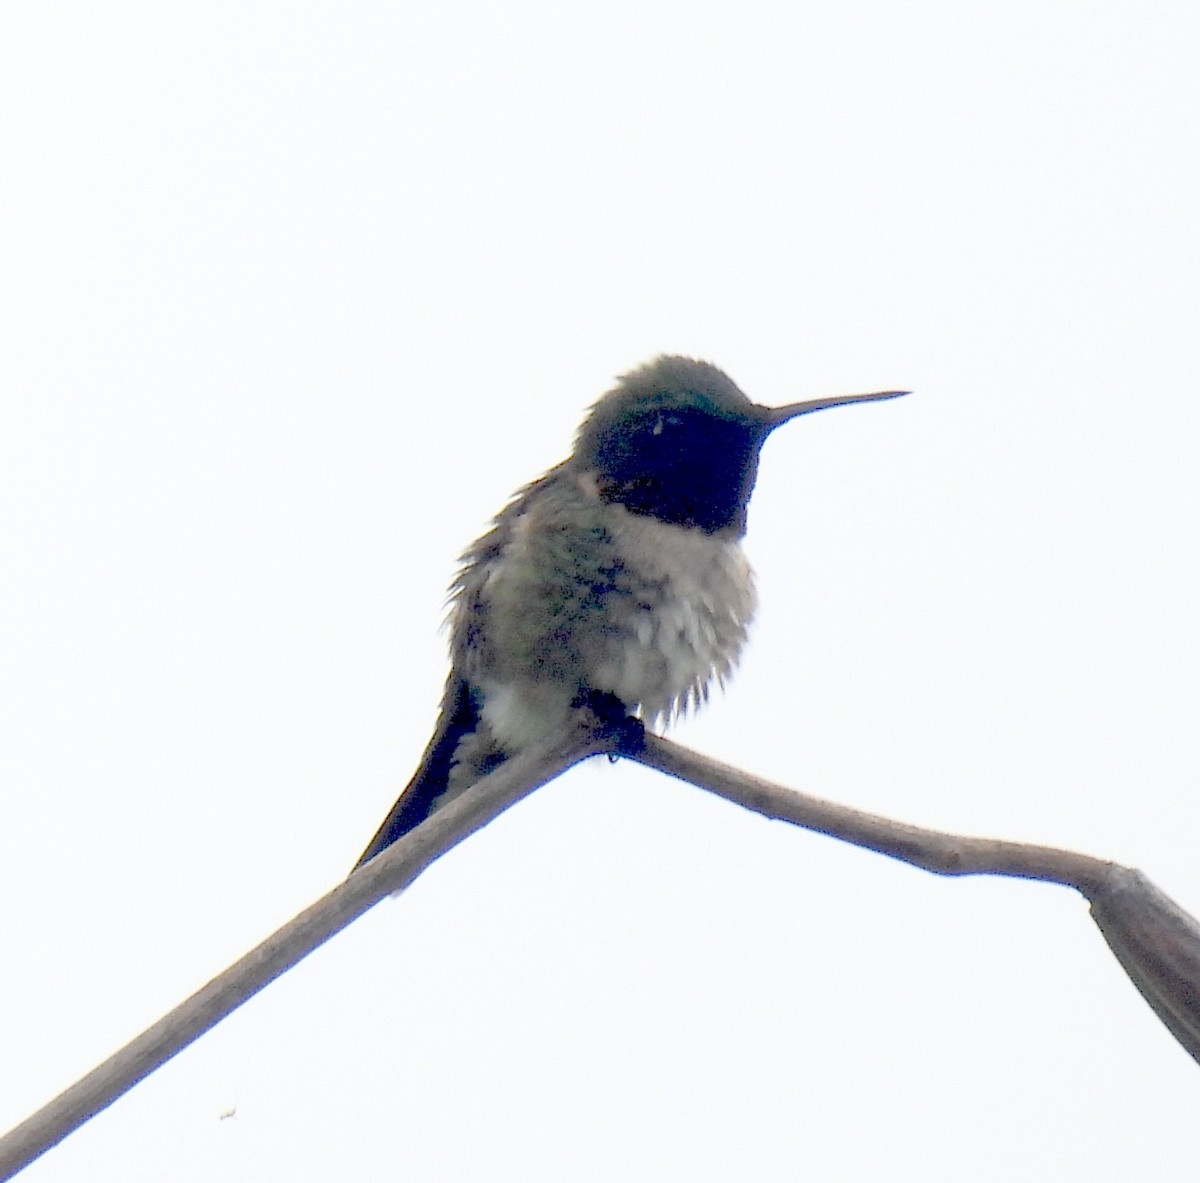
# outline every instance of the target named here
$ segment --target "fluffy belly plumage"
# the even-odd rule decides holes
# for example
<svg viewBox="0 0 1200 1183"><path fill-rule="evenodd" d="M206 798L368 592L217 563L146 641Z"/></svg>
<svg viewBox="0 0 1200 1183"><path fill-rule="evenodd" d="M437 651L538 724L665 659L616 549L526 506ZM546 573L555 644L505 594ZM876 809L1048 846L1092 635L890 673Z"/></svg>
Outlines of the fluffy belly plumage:
<svg viewBox="0 0 1200 1183"><path fill-rule="evenodd" d="M499 557L487 586L496 598L487 624L497 660L482 663L471 679L483 694L482 714L496 739L507 748L518 748L561 725L581 689L610 692L652 726L697 707L732 672L743 645L755 605L752 573L736 539L708 535L609 506L602 548L594 555L569 554L569 563L539 575L512 570L514 564L535 563L539 557L515 549ZM522 588L529 599L522 604L510 593Z"/></svg>

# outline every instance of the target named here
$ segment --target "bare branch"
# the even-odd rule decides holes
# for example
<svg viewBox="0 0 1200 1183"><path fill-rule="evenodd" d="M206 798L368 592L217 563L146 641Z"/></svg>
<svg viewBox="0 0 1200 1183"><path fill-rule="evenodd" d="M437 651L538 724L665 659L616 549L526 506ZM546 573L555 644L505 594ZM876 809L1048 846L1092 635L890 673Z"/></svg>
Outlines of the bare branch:
<svg viewBox="0 0 1200 1183"><path fill-rule="evenodd" d="M1200 925L1136 871L1104 860L1054 848L948 834L854 810L762 780L649 734L643 751L631 758L769 817L813 830L943 875L989 874L1037 879L1073 887L1091 900L1093 917L1127 973L1175 1038L1200 1061ZM439 857L518 800L585 757L611 749L612 740L581 729L511 759L405 836L70 1088L0 1140L0 1180L11 1177L388 894L404 888Z"/></svg>
<svg viewBox="0 0 1200 1183"><path fill-rule="evenodd" d="M770 818L785 821L912 864L941 875L991 874L1046 880L1077 888L1085 893L1102 881L1112 863L1064 850L998 840L958 836L916 826L846 807L763 780L656 736L648 735L644 752L632 758Z"/></svg>
<svg viewBox="0 0 1200 1183"><path fill-rule="evenodd" d="M347 925L385 897L409 885L437 859L516 802L585 757L606 749L607 744L590 735L573 733L535 747L505 763L354 874L25 1121L0 1139L0 1181L11 1177L107 1106Z"/></svg>
<svg viewBox="0 0 1200 1183"><path fill-rule="evenodd" d="M1200 923L1134 869L1070 851L1035 845L955 835L913 826L809 796L755 777L655 736L648 736L645 750L634 759L771 818L784 821L893 857L938 874L955 876L983 874L1037 879L1074 888L1090 900L1092 916L1129 977L1175 1038L1196 1060L1200 1062Z"/></svg>

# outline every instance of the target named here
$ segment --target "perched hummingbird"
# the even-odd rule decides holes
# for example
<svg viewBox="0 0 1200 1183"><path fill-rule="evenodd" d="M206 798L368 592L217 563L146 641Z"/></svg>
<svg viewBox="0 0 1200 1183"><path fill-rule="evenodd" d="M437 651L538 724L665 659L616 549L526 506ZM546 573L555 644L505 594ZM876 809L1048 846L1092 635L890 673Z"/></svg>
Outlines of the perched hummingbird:
<svg viewBox="0 0 1200 1183"><path fill-rule="evenodd" d="M484 536L468 548L450 592L451 665L437 728L416 773L358 862L368 861L517 751L562 727L580 706L616 712L654 726L704 703L712 683L723 684L737 662L756 603L752 572L741 548L761 448L771 430L796 416L842 404L898 397L903 391L838 396L771 408L752 403L725 373L710 364L682 356L663 356L625 375L590 408L569 458L517 493Z"/></svg>

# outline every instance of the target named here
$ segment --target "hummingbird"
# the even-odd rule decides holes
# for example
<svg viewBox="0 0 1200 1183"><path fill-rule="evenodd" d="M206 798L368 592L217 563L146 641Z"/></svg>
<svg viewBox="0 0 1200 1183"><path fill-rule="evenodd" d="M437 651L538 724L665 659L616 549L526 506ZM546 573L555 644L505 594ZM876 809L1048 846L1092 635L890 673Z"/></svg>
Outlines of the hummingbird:
<svg viewBox="0 0 1200 1183"><path fill-rule="evenodd" d="M436 728L413 777L359 860L360 867L515 753L562 728L581 707L640 728L665 724L704 704L714 684L722 687L736 666L756 604L753 574L741 547L762 445L775 428L801 415L844 404L895 398L906 390L835 396L773 408L753 403L724 372L708 362L665 354L624 375L591 408L578 431L571 456L516 493L485 534L465 552L450 591L448 619L452 663Z"/></svg>

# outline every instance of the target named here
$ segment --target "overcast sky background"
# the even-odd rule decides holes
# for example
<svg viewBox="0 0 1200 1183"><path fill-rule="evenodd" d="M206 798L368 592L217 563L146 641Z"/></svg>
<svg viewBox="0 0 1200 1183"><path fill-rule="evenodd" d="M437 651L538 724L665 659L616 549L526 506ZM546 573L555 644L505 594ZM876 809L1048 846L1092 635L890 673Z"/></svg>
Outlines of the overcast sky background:
<svg viewBox="0 0 1200 1183"><path fill-rule="evenodd" d="M903 385L913 397L800 419L767 445L747 539L762 598L752 642L732 689L674 735L720 759L840 801L939 828L1064 845L1138 866L1185 907L1200 912L1200 566L1200 262L1199 11L1193 3L426 3L16 3L0 8L0 738L6 815L0 830L0 1127L22 1119L345 875L409 775L431 730L447 662L438 625L455 558L514 489L565 455L582 412L621 372L664 350L710 358L763 403ZM633 766L598 761L541 790L363 919L27 1171L29 1182L255 1180L1195 1179L1200 1072L1141 1001L1072 892L1014 881L944 880L764 819Z"/></svg>

